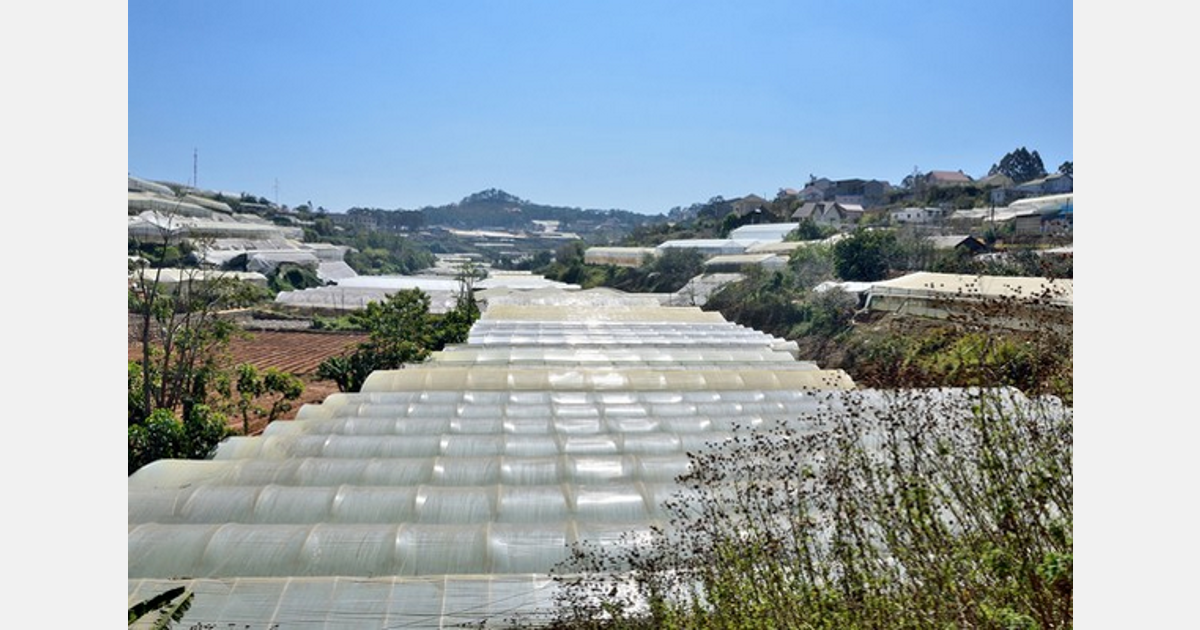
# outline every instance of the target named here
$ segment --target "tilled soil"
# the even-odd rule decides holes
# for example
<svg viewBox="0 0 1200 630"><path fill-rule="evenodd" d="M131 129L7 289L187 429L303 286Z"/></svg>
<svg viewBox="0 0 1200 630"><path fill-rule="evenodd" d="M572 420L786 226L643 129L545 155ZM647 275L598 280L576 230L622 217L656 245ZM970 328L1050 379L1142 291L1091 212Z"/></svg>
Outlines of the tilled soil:
<svg viewBox="0 0 1200 630"><path fill-rule="evenodd" d="M231 364L249 363L261 370L274 368L297 375L305 384L304 392L298 400L292 402L292 409L281 416L281 420L294 419L299 408L306 404L318 404L331 394L339 392L336 384L332 381L316 379L316 367L327 358L349 352L359 343L368 340L367 335L360 333L338 333L305 331L261 330L247 332L231 341L229 348ZM141 344L130 341L128 348L128 359L140 359ZM265 419L255 419L251 424L251 434L259 432L265 427ZM232 427L240 432L242 428L242 418L230 416L229 420ZM263 399L259 404L268 407L270 402Z"/></svg>

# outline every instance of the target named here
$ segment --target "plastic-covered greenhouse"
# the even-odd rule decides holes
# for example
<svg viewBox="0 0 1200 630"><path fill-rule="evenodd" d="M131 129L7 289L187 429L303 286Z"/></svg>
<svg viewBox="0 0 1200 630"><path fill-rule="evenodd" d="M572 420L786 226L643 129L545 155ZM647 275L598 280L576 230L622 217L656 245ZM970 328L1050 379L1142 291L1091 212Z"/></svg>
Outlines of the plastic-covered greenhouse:
<svg viewBox="0 0 1200 630"><path fill-rule="evenodd" d="M488 308L465 344L449 347L425 363L372 374L360 393L331 394L322 404L304 406L294 421L272 423L261 436L230 438L209 461L160 460L131 475L128 486L128 590L131 603L184 584L196 594L184 622L219 628L338 628L449 627L548 611L553 604L552 568L566 557L571 543L630 544L627 535L667 526L662 502L680 490L675 478L689 469L689 452L718 446L738 433L774 421L803 425L813 418L823 397L854 388L846 374L794 359L794 345L693 308L656 307L635 296L624 304L614 292L576 292L556 306L544 291L524 303L515 296Z"/></svg>

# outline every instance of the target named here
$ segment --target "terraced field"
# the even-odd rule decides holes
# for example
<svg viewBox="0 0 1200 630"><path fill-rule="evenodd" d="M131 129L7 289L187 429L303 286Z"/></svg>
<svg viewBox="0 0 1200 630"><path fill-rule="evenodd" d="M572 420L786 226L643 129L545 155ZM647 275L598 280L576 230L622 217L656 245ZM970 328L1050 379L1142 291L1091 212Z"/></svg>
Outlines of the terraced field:
<svg viewBox="0 0 1200 630"><path fill-rule="evenodd" d="M236 363L251 363L260 369L273 368L299 375L312 375L320 363L328 357L341 354L368 338L365 334L276 331L249 332L250 338L236 339L231 343L230 351Z"/></svg>

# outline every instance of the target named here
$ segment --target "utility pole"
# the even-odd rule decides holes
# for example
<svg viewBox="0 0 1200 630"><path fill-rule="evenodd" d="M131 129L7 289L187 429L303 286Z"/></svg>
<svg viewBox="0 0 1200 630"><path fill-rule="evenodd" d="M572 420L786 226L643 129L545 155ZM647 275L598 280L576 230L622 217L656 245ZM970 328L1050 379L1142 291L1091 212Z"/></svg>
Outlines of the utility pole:
<svg viewBox="0 0 1200 630"><path fill-rule="evenodd" d="M198 149L194 147L193 156L193 173L192 188L197 190L198 186L198 179L197 175L198 167Z"/></svg>

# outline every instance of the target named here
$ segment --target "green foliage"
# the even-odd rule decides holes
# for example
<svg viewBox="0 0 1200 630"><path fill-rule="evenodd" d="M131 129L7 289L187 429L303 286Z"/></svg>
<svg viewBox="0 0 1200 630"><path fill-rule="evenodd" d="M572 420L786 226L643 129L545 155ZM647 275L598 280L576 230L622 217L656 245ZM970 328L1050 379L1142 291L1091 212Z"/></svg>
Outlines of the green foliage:
<svg viewBox="0 0 1200 630"><path fill-rule="evenodd" d="M885 393L883 403L867 404L872 394L848 392L838 404L828 404L810 429L783 422L739 435L716 448L691 453L691 471L679 479L686 490L666 503L670 529L625 538L630 547L578 546L558 569L560 615L552 628L1064 628L1072 627L1072 412L1048 400L1023 400L1008 390L987 389L961 398L945 398L930 390Z"/></svg>
<svg viewBox="0 0 1200 630"><path fill-rule="evenodd" d="M796 249L789 256L787 268L792 277L792 285L799 291L807 291L821 283L835 278L835 271L832 246L825 244L810 244Z"/></svg>
<svg viewBox="0 0 1200 630"><path fill-rule="evenodd" d="M989 171L989 175L1000 173L1005 175L1012 179L1015 183L1019 184L1046 176L1046 171L1041 158L1037 151L1030 152L1024 147L1020 147L1004 156L998 164L992 166Z"/></svg>
<svg viewBox="0 0 1200 630"><path fill-rule="evenodd" d="M376 367L377 360L370 348L361 346L358 350L347 355L330 357L319 364L315 373L319 379L334 381L342 392L359 392L366 379Z"/></svg>
<svg viewBox="0 0 1200 630"><path fill-rule="evenodd" d="M192 407L182 423L172 410L161 408L156 409L144 421L128 426L128 469L129 475L152 461L165 458L186 459L206 459L212 455L220 441L229 435L225 416L209 409L206 405L197 405Z"/></svg>
<svg viewBox="0 0 1200 630"><path fill-rule="evenodd" d="M1061 174L1069 176L1073 176L1073 161L1065 161L1058 167L1057 172Z"/></svg>
<svg viewBox="0 0 1200 630"><path fill-rule="evenodd" d="M1057 333L1048 325L1039 332L994 329L980 330L948 323L914 330L888 329L863 333L845 341L841 367L851 373L857 383L869 387L1009 386L1031 393L1051 393L1070 401L1072 394L1070 385L1073 366L1070 336Z"/></svg>
<svg viewBox="0 0 1200 630"><path fill-rule="evenodd" d="M830 247L816 245L795 250L786 270L774 271L752 270L743 281L727 285L710 297L703 309L718 311L730 321L784 338L807 337L809 343L819 345L840 335L847 330L857 305L854 298L840 291L812 292L811 288L821 282L831 279Z"/></svg>
<svg viewBox="0 0 1200 630"><path fill-rule="evenodd" d="M644 292L667 293L678 291L690 280L703 272L704 255L695 249L677 248L667 248L659 255L652 258L642 266L644 281L641 287L626 289L632 291Z"/></svg>
<svg viewBox="0 0 1200 630"><path fill-rule="evenodd" d="M186 417L191 405L205 403L221 381L221 356L237 329L233 323L219 317L220 310L250 305L259 299L261 289L230 277L201 280L197 277L188 279L173 291L158 282L154 271L142 269L128 292L129 313L137 319L137 331L143 350L139 363L142 373L135 384L142 390L136 397L143 407L130 415L130 422L148 417L154 409L181 409Z"/></svg>
<svg viewBox="0 0 1200 630"><path fill-rule="evenodd" d="M422 361L433 351L441 350L445 345L465 341L472 325L478 319L480 312L472 294L464 286L455 308L441 316L429 314L430 298L419 289L400 290L381 302L370 302L364 311L352 314L350 318L356 326L369 333L369 341L361 343L352 353L327 359L317 367L316 375L322 379L333 380L342 392L359 392L368 375L375 370L396 369L406 363Z"/></svg>
<svg viewBox="0 0 1200 630"><path fill-rule="evenodd" d="M393 369L404 363L422 360L427 357L433 336L429 319L430 297L419 289L407 289L391 294L385 300L369 302L364 310L351 314L351 319L369 334L372 351L380 360L382 369Z"/></svg>
<svg viewBox="0 0 1200 630"><path fill-rule="evenodd" d="M268 424L276 420L281 414L291 410L291 402L297 399L303 394L304 384L297 376L270 367L262 373L252 364L240 364L235 369L237 376L236 386L238 397L236 405L243 419L243 435L250 435L250 417L265 417ZM260 404L263 397L268 397L270 404L268 408Z"/></svg>
<svg viewBox="0 0 1200 630"><path fill-rule="evenodd" d="M897 249L896 235L893 231L874 229L870 230L858 229L846 238L835 243L833 248L834 266L837 276L843 280L852 281L876 281L885 279L891 270Z"/></svg>
<svg viewBox="0 0 1200 630"><path fill-rule="evenodd" d="M165 630L181 620L189 609L194 597L194 593L185 587L181 586L167 590L149 599L137 603L128 609L128 625L131 629L135 627L141 630Z"/></svg>
<svg viewBox="0 0 1200 630"><path fill-rule="evenodd" d="M709 213L705 213L690 220L671 223L666 222L643 225L636 228L622 241L622 245L633 247L654 247L670 240L686 240L693 239L716 238L720 235L721 223ZM698 205L688 210L695 213L704 206Z"/></svg>
<svg viewBox="0 0 1200 630"><path fill-rule="evenodd" d="M130 474L151 461L162 458L202 459L210 456L218 443L228 435L225 412L235 408L231 398L227 351L229 342L239 331L234 323L220 316L221 311L259 303L267 294L263 289L229 276L207 277L199 270L187 270L183 282L174 287L159 281L161 272L148 266L134 268L127 296L129 314L136 323L134 328L142 348L141 357L128 363L128 462ZM168 251L172 244L168 235L155 245L159 251Z"/></svg>
<svg viewBox="0 0 1200 630"><path fill-rule="evenodd" d="M348 315L333 317L318 316L312 316L311 325L313 330L345 332L362 331L361 327Z"/></svg>
<svg viewBox="0 0 1200 630"><path fill-rule="evenodd" d="M325 282L320 279L315 270L309 267L290 263L282 263L268 276L269 287L272 291L277 292L300 290L324 286Z"/></svg>
<svg viewBox="0 0 1200 630"><path fill-rule="evenodd" d="M195 252L195 249L189 241L173 242L165 245L157 243L142 241L130 238L128 242L128 254L132 256L139 256L147 261L152 268L169 268L185 266Z"/></svg>
<svg viewBox="0 0 1200 630"><path fill-rule="evenodd" d="M786 235L784 240L789 242L796 241L803 241L822 240L831 236L837 233L837 229L830 226L824 226L819 224L810 217L806 217L800 221L796 229Z"/></svg>

